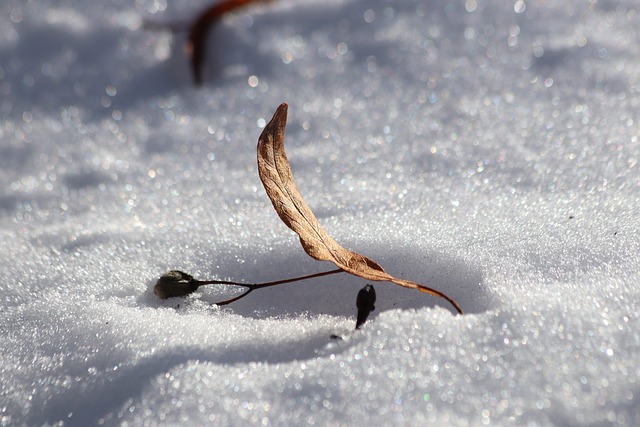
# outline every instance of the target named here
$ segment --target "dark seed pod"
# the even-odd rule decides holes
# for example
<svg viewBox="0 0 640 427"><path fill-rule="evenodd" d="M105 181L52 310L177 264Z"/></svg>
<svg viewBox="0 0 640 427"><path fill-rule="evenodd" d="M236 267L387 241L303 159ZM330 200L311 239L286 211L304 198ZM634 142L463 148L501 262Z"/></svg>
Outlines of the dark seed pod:
<svg viewBox="0 0 640 427"><path fill-rule="evenodd" d="M359 329L366 321L371 311L374 311L375 307L376 295L375 291L372 285L367 284L365 287L360 290L357 296L356 304L357 310L357 316L356 329Z"/></svg>
<svg viewBox="0 0 640 427"><path fill-rule="evenodd" d="M173 297L184 296L194 292L199 287L200 283L188 274L178 270L172 270L161 276L154 287L154 292L160 299L165 299Z"/></svg>

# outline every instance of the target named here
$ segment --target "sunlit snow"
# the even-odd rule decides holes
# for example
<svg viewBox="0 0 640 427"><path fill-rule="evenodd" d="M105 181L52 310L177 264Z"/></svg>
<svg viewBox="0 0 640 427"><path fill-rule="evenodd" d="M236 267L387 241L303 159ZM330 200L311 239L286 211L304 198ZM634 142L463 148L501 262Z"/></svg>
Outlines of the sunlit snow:
<svg viewBox="0 0 640 427"><path fill-rule="evenodd" d="M224 18L208 35L203 87L195 87L185 52L186 32L152 29L144 23L186 23L208 4L198 0L4 0L0 5L0 198L0 425L108 425L327 426L640 425L640 25L640 6L632 0L465 0L283 0L254 5ZM213 303L235 295L232 287L208 286L186 298L161 301L151 291L159 275L176 268L202 279L265 282L334 269L305 255L296 236L277 217L256 173L256 142L279 103L290 104L285 145L297 184L321 223L340 244L375 259L395 276L429 285L454 297L467 314L457 317L445 301L388 283L375 283L377 307L361 330L355 331L356 294L368 282L344 273L256 291L231 306L219 307Z"/></svg>

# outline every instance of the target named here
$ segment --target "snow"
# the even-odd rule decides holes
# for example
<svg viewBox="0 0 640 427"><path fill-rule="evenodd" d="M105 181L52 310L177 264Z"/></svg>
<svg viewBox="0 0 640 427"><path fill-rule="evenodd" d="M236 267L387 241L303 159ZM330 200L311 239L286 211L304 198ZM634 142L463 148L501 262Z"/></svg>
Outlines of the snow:
<svg viewBox="0 0 640 427"><path fill-rule="evenodd" d="M0 204L0 358L0 425L351 425L531 425L640 425L640 272L640 11L635 1L469 0L456 2L369 0L284 0L255 5L225 18L209 35L203 87L195 88L184 52L185 33L145 29L142 22L184 22L198 14L204 3L194 0L4 1L0 6ZM361 330L354 332L357 292L368 282L344 273L260 290L227 307L213 305L239 291L226 287L207 286L187 298L160 301L151 290L159 275L176 267L202 279L264 282L333 269L306 256L296 236L279 221L257 177L255 147L259 133L280 103L289 102L286 148L299 189L326 229L340 243L381 263L390 274L429 285L454 297L467 314L457 317L445 301L388 283L375 283L377 307Z"/></svg>

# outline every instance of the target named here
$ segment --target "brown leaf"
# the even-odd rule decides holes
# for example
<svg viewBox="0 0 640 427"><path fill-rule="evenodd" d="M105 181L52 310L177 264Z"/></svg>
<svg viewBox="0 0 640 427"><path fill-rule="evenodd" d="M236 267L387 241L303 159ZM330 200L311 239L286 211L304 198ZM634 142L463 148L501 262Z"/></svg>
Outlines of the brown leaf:
<svg viewBox="0 0 640 427"><path fill-rule="evenodd" d="M348 250L339 245L322 227L300 193L294 181L291 169L284 148L284 137L287 117L288 105L284 103L279 106L271 120L260 135L257 150L258 171L265 190L281 220L299 236L302 245L307 254L317 260L330 261L346 272L373 281L389 281L404 287L415 289L445 299L451 303L460 314L462 311L458 304L451 298L443 293L423 285L391 276L376 262L360 254Z"/></svg>
<svg viewBox="0 0 640 427"><path fill-rule="evenodd" d="M269 2L274 0L223 0L206 9L198 16L190 27L187 48L188 53L191 58L191 64L195 82L198 86L202 84L202 65L205 59L206 37L210 28L221 19L223 15L230 12L253 3L260 2Z"/></svg>

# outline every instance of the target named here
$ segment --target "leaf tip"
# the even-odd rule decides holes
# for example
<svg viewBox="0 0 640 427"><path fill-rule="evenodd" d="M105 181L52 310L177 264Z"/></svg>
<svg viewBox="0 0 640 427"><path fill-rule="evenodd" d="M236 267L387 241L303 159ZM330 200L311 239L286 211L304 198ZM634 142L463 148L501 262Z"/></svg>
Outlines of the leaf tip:
<svg viewBox="0 0 640 427"><path fill-rule="evenodd" d="M269 137L273 138L276 134L280 134L280 138L274 138L281 144L283 143L284 135L284 130L286 126L288 110L288 104L285 102L279 105L272 117L263 130L260 136L259 141L259 145L260 147L260 142L269 140Z"/></svg>
<svg viewBox="0 0 640 427"><path fill-rule="evenodd" d="M282 102L278 107L275 113L274 114L274 119L277 117L279 121L283 119L284 117L285 121L288 113L288 103L286 102Z"/></svg>

